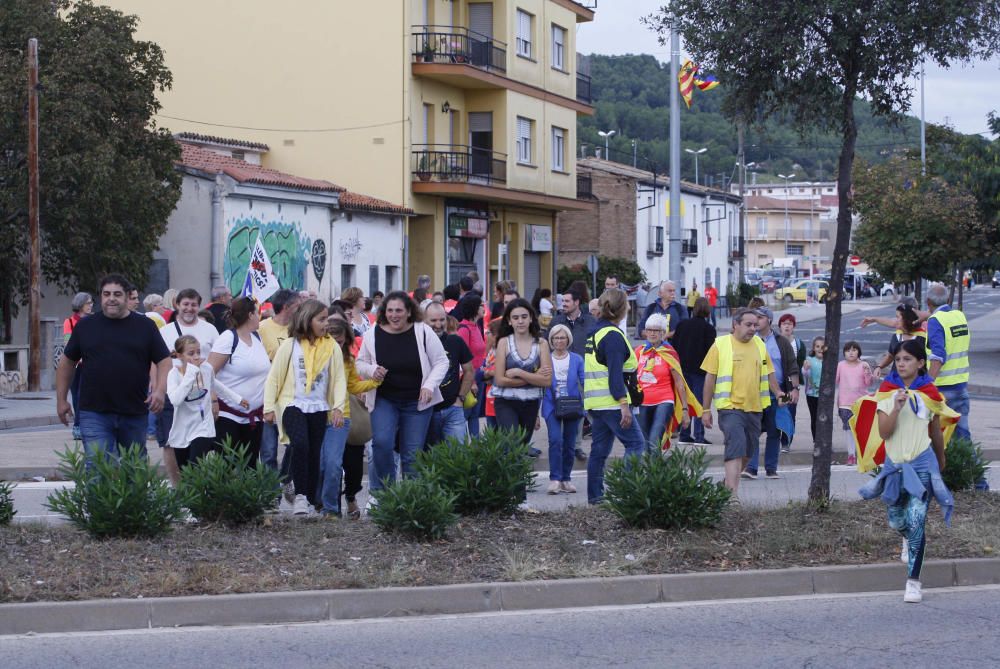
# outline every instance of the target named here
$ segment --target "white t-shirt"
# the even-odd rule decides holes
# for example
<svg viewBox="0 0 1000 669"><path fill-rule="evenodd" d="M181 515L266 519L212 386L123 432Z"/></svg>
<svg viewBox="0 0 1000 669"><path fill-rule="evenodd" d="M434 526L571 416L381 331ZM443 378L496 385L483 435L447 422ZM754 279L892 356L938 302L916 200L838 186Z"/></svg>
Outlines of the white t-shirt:
<svg viewBox="0 0 1000 669"><path fill-rule="evenodd" d="M212 350L214 343L218 338L219 334L215 326L199 318L193 326L185 326L178 320L173 323L169 323L160 329L160 333L169 350L173 353L176 340L182 335L192 335L200 342L202 357L207 359L208 355ZM175 366L179 365L179 361L174 361Z"/></svg>
<svg viewBox="0 0 1000 669"><path fill-rule="evenodd" d="M553 311L554 306L552 302L546 298L541 298L539 305L540 307L540 315L545 316L551 316Z"/></svg>
<svg viewBox="0 0 1000 669"><path fill-rule="evenodd" d="M167 394L174 407L173 421L167 443L174 448L186 448L195 438L206 437L212 438L216 436L214 418L211 408L211 390L233 405L238 405L242 398L217 380L210 365L203 362L199 369L192 365L187 365L183 376L177 366L170 370L167 381Z"/></svg>
<svg viewBox="0 0 1000 669"><path fill-rule="evenodd" d="M327 401L327 387L329 379L329 365L324 366L315 376L312 387L307 391L305 387L306 383L306 376L304 354L299 341L295 340L293 344L292 358L295 374L295 391L294 398L290 405L298 408L304 413L313 413L323 411L329 411L329 405Z"/></svg>
<svg viewBox="0 0 1000 669"><path fill-rule="evenodd" d="M570 356L568 355L561 359L552 354L551 358L553 367L553 371L556 383L556 397L561 397L567 395L567 383L569 370Z"/></svg>
<svg viewBox="0 0 1000 669"><path fill-rule="evenodd" d="M227 330L220 334L214 344L211 352L226 355L227 361L220 369L217 375L219 381L248 401L250 412L263 406L264 388L271 364L263 343L252 333L249 346L237 337L237 347L233 351L233 339L235 335L233 330ZM243 424L249 423L249 418L237 416L223 410L218 416Z"/></svg>

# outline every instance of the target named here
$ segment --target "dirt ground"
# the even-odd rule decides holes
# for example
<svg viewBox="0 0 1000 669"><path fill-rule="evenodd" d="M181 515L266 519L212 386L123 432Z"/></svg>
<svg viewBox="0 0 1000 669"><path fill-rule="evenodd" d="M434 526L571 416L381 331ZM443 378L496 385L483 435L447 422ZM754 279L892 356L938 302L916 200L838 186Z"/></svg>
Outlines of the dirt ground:
<svg viewBox="0 0 1000 669"><path fill-rule="evenodd" d="M10 602L356 588L709 571L888 562L898 559L901 539L887 527L885 507L879 502L834 503L829 510L817 514L801 504L766 510L731 506L718 529L691 531L636 530L625 527L618 518L602 508L573 508L565 512L463 518L444 541L417 543L380 532L371 522L273 516L259 525L235 530L220 526L181 525L159 540L95 540L68 526L18 525L0 528L0 601ZM928 526L927 558L990 557L1000 545L1000 493L958 493L952 527L944 527L939 508L933 506Z"/></svg>

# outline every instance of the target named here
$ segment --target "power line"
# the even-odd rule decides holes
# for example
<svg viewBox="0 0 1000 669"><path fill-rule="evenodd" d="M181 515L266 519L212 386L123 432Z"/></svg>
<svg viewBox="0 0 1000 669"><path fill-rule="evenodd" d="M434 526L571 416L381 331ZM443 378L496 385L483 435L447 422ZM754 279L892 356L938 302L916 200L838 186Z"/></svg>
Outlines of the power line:
<svg viewBox="0 0 1000 669"><path fill-rule="evenodd" d="M277 128L263 128L207 122L161 114L155 114L160 117L173 120L215 127L253 131L270 132L305 133L316 133L341 132L391 126L405 122L405 119L382 123L358 126L337 128L299 129Z"/></svg>

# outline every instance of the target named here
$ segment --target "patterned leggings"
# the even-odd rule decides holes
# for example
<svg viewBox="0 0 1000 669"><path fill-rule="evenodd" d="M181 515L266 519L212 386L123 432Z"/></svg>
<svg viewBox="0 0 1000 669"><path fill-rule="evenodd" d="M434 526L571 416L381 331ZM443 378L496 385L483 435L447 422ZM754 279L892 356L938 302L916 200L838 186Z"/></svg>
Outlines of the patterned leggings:
<svg viewBox="0 0 1000 669"><path fill-rule="evenodd" d="M929 504L930 473L923 472L919 474L921 480L926 490L922 498L913 497L903 490L898 503L888 507L888 518L890 527L900 533L907 542L909 558L908 565L908 579L919 580L925 548L925 525Z"/></svg>

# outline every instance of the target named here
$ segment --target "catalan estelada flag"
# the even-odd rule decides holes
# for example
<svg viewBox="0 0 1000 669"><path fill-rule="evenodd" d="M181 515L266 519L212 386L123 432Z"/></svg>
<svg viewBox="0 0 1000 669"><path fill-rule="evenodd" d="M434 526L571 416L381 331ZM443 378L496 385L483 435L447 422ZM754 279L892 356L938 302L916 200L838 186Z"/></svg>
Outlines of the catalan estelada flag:
<svg viewBox="0 0 1000 669"><path fill-rule="evenodd" d="M720 84L713 75L698 75L699 68L690 60L686 60L681 67L678 76L678 84L681 95L687 107L690 109L693 91L695 86L702 91L708 91Z"/></svg>
<svg viewBox="0 0 1000 669"><path fill-rule="evenodd" d="M675 396L673 413L668 421L667 428L663 434L659 445L662 451L668 450L671 445L670 437L682 423L682 419L684 410L681 402L677 401ZM693 393L684 380L684 392L687 399L688 413L691 418L701 417L703 408L699 400ZM660 357L665 361L683 378L683 373L679 361L676 357L659 351ZM675 388L675 395L679 390Z"/></svg>
<svg viewBox="0 0 1000 669"><path fill-rule="evenodd" d="M949 442L960 417L958 413L947 406L943 396L933 383L932 378L926 375L919 376L907 387L894 370L883 382L875 394L864 396L856 401L852 408L853 415L849 422L855 440L858 471L864 473L872 470L885 462L885 445L878 429L877 406L878 402L893 395L897 390L905 390L911 400L917 393L929 410L940 418L945 446Z"/></svg>

